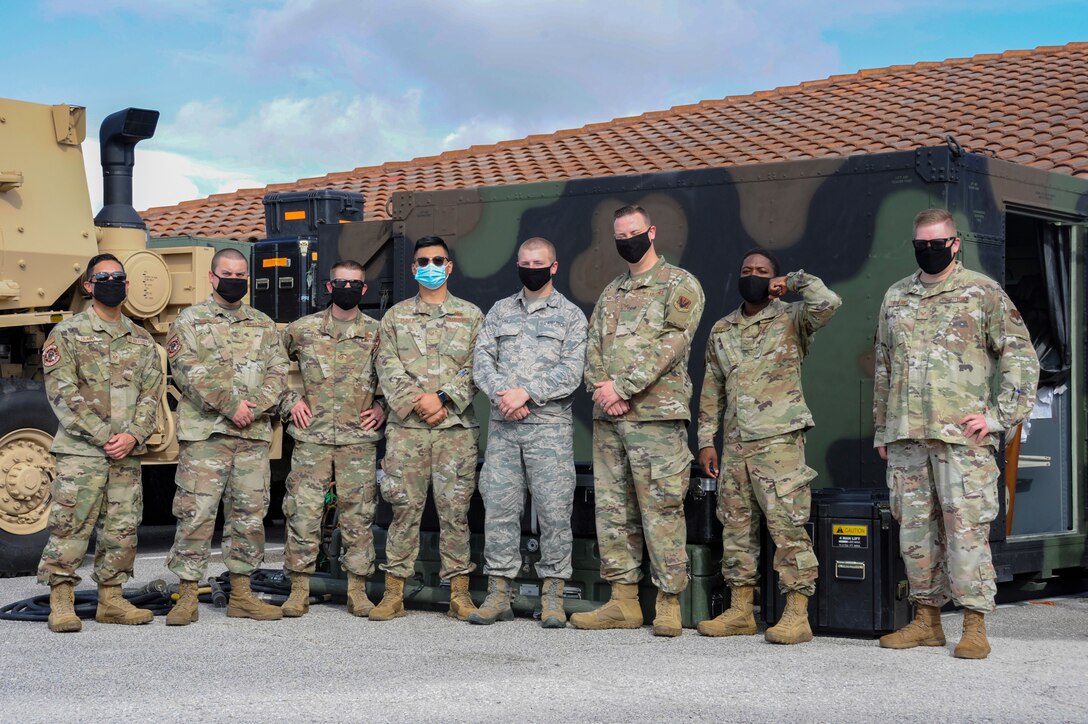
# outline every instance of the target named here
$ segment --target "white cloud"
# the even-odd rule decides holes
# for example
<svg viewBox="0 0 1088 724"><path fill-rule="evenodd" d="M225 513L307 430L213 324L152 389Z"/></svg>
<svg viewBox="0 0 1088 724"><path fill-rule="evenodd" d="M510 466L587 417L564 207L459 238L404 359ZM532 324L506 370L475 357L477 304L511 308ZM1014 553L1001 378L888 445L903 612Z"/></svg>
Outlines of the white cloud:
<svg viewBox="0 0 1088 724"><path fill-rule="evenodd" d="M140 144L136 149L136 164L133 177L133 206L138 210L177 204L181 201L198 198L212 194L232 192L241 188L261 187L273 181L261 179L242 171L199 161L181 154L146 148ZM103 206L103 185L98 142L88 139L83 145L84 158L92 209L96 214Z"/></svg>
<svg viewBox="0 0 1088 724"><path fill-rule="evenodd" d="M250 173L280 181L290 181L300 176L347 170L360 166L405 159L441 149L441 135L428 133L420 118L421 91L409 90L396 97L369 95L342 96L331 94L313 97L278 97L259 104L247 114L245 106L231 106L220 100L191 102L184 105L172 120L161 121L155 140L156 146L194 157L221 167L229 166L250 169Z"/></svg>
<svg viewBox="0 0 1088 724"><path fill-rule="evenodd" d="M308 68L319 68L331 81L350 82L380 96L406 84L428 90L424 119L429 128L446 123L448 135L473 118L504 116L519 129L515 136L605 120L637 108L638 113L837 73L838 50L821 36L828 27L855 14L891 12L876 2L849 0L833 5L797 1L748 3L733 0L593 2L586 0L541 3L404 1L395 4L359 3L349 0L328 0L324 2L288 1L277 9L254 13L250 61L276 77L303 79Z"/></svg>
<svg viewBox="0 0 1088 724"><path fill-rule="evenodd" d="M466 148L473 145L493 144L503 140L509 140L518 137L520 129L507 118L491 119L476 117L461 125L442 139L442 149L446 150Z"/></svg>
<svg viewBox="0 0 1088 724"><path fill-rule="evenodd" d="M853 70L840 68L840 51L829 38L844 27L859 28L970 4L967 0L850 0L819 4L806 0L683 0L554 0L546 2L403 0L395 4L350 0L290 0L256 3L222 3L200 0L199 11L185 16L200 27L199 41L162 49L161 84L166 88L177 71L201 81L175 86L189 101L165 111L155 138L137 152L152 167L143 180L137 168L137 195L161 186L160 198L203 196L235 185L263 185L553 131L727 95L751 92ZM49 0L53 13L123 13L151 17L160 26L192 6L190 0L103 0L100 4L66 0Z"/></svg>

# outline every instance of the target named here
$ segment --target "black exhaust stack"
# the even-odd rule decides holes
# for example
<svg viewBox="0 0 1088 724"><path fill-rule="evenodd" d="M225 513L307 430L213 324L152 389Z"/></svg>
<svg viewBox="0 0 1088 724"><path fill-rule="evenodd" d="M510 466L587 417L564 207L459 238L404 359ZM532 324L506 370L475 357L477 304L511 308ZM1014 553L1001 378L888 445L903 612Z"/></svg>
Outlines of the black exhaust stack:
<svg viewBox="0 0 1088 724"><path fill-rule="evenodd" d="M134 147L140 141L151 138L154 134L159 116L159 111L134 108L130 108L114 113L105 118L100 129L101 162L103 169L103 207L95 218L95 225L101 227L119 227L145 229L145 224L132 205L132 172L134 165Z"/></svg>

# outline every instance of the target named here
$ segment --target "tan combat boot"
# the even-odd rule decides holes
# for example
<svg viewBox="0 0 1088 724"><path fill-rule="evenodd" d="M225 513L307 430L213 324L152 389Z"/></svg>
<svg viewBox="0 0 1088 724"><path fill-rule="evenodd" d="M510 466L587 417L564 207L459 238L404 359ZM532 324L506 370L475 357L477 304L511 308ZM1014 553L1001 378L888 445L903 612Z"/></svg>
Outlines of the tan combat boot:
<svg viewBox="0 0 1088 724"><path fill-rule="evenodd" d="M717 617L700 622L697 627L698 632L704 636L719 637L741 635L753 635L757 633L757 626L754 616L753 607L755 586L739 586L731 588L730 601L730 607Z"/></svg>
<svg viewBox="0 0 1088 724"><path fill-rule="evenodd" d="M265 621L282 619L283 613L280 607L263 602L253 595L251 588L251 580L249 575L230 573L231 590L227 608L227 616Z"/></svg>
<svg viewBox="0 0 1088 724"><path fill-rule="evenodd" d="M963 634L954 651L954 656L958 658L971 659L982 659L987 657L991 650L987 637L983 613L965 608L964 613Z"/></svg>
<svg viewBox="0 0 1088 724"><path fill-rule="evenodd" d="M366 591L366 577L350 573L347 574L348 579L347 596L347 606L348 612L357 617L367 617L375 607L374 603L368 598Z"/></svg>
<svg viewBox="0 0 1088 724"><path fill-rule="evenodd" d="M50 591L50 612L48 616L48 627L50 631L59 633L68 632L80 632L82 627L81 621L74 611L74 596L73 583L69 581L52 585Z"/></svg>
<svg viewBox="0 0 1088 724"><path fill-rule="evenodd" d="M541 600L541 627L546 628L565 628L567 619L563 603L564 581L556 578L547 578L543 581Z"/></svg>
<svg viewBox="0 0 1088 724"><path fill-rule="evenodd" d="M301 617L309 611L309 574L297 572L290 572L291 586L290 594L286 601L281 605L281 609L283 617Z"/></svg>
<svg viewBox="0 0 1088 724"><path fill-rule="evenodd" d="M679 598L679 594L672 594L664 592L659 589L656 601L656 615L653 623L652 630L654 636L669 637L677 637L681 635L682 628Z"/></svg>
<svg viewBox="0 0 1088 724"><path fill-rule="evenodd" d="M387 574L385 576L385 591L380 603L370 611L368 616L371 621L385 621L406 615L403 597L405 579Z"/></svg>
<svg viewBox="0 0 1088 724"><path fill-rule="evenodd" d="M508 621L514 619L514 613L511 604L511 594L510 579L497 576L490 576L488 584L488 594L482 605L476 610L468 615L467 619L471 624L490 625L497 621Z"/></svg>
<svg viewBox="0 0 1088 724"><path fill-rule="evenodd" d="M642 627L643 618L638 599L638 584L628 584L612 583L611 599L600 607L590 612L573 614L569 620L576 628L590 630L621 629L632 629Z"/></svg>
<svg viewBox="0 0 1088 724"><path fill-rule="evenodd" d="M447 615L462 621L468 620L470 615L478 611L468 591L469 575L460 575L451 577L450 605Z"/></svg>
<svg viewBox="0 0 1088 724"><path fill-rule="evenodd" d="M183 625L198 621L199 614L198 603L198 582L182 579L179 584L178 592L179 598L165 619L168 626Z"/></svg>
<svg viewBox="0 0 1088 724"><path fill-rule="evenodd" d="M946 641L940 616L940 610L937 606L916 605L914 619L904 627L892 633L882 636L879 640L880 647L895 649L905 649L917 646L944 646Z"/></svg>
<svg viewBox="0 0 1088 724"><path fill-rule="evenodd" d="M153 613L148 610L139 608L133 605L123 597L121 586L117 585L108 586L100 584L98 588L98 602L95 619L97 623L134 625L147 624L153 620Z"/></svg>
<svg viewBox="0 0 1088 724"><path fill-rule="evenodd" d="M782 616L778 623L765 631L765 639L769 642L779 644L796 644L811 641L813 637L808 618L808 605L809 597L797 591L788 591L786 606Z"/></svg>

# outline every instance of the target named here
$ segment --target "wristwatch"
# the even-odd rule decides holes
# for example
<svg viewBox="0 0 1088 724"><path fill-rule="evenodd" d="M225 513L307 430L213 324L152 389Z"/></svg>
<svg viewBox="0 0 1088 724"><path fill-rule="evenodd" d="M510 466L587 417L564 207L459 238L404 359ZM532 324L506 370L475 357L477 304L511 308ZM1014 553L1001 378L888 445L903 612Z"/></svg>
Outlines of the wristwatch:
<svg viewBox="0 0 1088 724"><path fill-rule="evenodd" d="M435 394L444 406L450 402L450 398L447 393L442 390L438 390Z"/></svg>

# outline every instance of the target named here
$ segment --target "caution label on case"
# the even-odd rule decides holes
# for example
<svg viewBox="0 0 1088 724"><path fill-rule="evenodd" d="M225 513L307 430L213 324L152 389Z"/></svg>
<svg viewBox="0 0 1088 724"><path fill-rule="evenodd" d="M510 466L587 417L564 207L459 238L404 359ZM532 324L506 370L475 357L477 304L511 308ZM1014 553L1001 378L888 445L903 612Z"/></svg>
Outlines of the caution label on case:
<svg viewBox="0 0 1088 724"><path fill-rule="evenodd" d="M868 549L868 525L853 525L834 523L832 525L832 546L840 548Z"/></svg>

